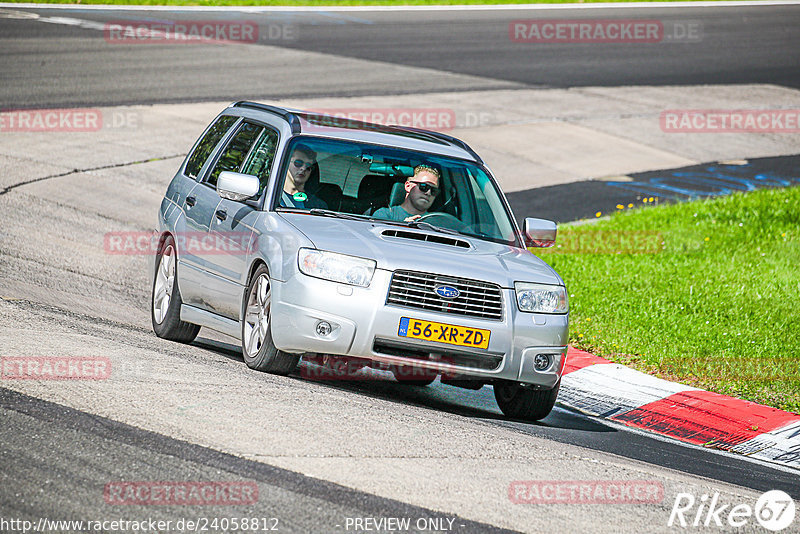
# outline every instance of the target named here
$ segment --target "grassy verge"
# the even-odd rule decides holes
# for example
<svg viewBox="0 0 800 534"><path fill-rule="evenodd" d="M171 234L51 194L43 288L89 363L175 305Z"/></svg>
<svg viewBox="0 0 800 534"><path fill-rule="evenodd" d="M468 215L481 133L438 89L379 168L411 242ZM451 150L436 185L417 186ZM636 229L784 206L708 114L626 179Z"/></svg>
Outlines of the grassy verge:
<svg viewBox="0 0 800 534"><path fill-rule="evenodd" d="M538 253L564 277L571 297L571 344L596 354L664 378L800 413L800 188L768 189L714 199L620 211L594 224L561 226L559 240L561 248Z"/></svg>
<svg viewBox="0 0 800 534"><path fill-rule="evenodd" d="M684 1L682 0L404 0L400 1L384 0L302 0L298 1L284 0L197 0L193 1L173 0L35 0L38 3L77 4L134 5L161 5L181 7L188 6L333 6L337 5L372 6L385 5L389 6L404 5L479 5L520 4L580 3L617 2L664 1ZM34 0L4 0L17 3L30 2Z"/></svg>

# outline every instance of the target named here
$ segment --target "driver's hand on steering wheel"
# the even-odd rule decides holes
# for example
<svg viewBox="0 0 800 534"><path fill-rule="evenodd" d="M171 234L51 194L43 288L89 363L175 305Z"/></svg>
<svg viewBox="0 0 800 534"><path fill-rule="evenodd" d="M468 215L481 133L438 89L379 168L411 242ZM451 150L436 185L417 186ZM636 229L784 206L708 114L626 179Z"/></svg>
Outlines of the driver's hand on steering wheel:
<svg viewBox="0 0 800 534"><path fill-rule="evenodd" d="M421 217L423 215L413 215L404 219L404 222L411 222Z"/></svg>

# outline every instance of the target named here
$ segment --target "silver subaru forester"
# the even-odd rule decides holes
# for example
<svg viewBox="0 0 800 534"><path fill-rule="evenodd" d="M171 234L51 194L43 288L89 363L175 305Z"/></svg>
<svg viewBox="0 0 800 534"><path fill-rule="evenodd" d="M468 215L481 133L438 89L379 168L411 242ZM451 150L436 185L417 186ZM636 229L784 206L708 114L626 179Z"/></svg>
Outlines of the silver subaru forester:
<svg viewBox="0 0 800 534"><path fill-rule="evenodd" d="M499 407L509 417L528 420L544 419L555 403L566 357L568 330L568 297L561 276L525 248L553 246L557 225L541 219L526 219L521 233L504 196L482 159L465 142L441 133L400 126L385 126L250 102L236 102L224 110L203 133L169 185L160 207L152 296L152 325L159 338L191 343L202 326L239 338L245 363L253 369L284 375L295 371L302 356L305 365L335 366L336 362L391 371L399 381L414 385L429 385L438 375L442 383L474 389L492 384Z"/></svg>

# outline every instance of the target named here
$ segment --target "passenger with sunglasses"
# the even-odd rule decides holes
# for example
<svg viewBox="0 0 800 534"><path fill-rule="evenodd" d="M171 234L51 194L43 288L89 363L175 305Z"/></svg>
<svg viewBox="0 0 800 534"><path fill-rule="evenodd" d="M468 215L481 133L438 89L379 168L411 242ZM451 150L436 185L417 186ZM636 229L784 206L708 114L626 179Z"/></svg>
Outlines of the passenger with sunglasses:
<svg viewBox="0 0 800 534"><path fill-rule="evenodd" d="M300 144L294 148L291 156L280 202L280 206L307 209L317 208L328 209L327 204L321 199L310 193L305 193L305 186L316 164L316 152L307 146Z"/></svg>
<svg viewBox="0 0 800 534"><path fill-rule="evenodd" d="M404 186L406 197L402 204L376 210L372 217L399 221L410 222L423 216L431 206L439 192L440 172L436 169L427 165L419 165L414 170L414 175L406 180Z"/></svg>

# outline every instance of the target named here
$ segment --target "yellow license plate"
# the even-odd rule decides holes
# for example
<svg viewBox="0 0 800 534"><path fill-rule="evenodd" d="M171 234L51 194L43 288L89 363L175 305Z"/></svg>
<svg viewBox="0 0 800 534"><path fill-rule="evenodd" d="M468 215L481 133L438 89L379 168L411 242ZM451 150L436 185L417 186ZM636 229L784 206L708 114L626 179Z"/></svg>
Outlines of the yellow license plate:
<svg viewBox="0 0 800 534"><path fill-rule="evenodd" d="M471 328L462 326L425 321L404 317L399 320L398 336L432 341L466 347L488 349L491 330Z"/></svg>

